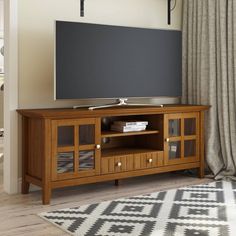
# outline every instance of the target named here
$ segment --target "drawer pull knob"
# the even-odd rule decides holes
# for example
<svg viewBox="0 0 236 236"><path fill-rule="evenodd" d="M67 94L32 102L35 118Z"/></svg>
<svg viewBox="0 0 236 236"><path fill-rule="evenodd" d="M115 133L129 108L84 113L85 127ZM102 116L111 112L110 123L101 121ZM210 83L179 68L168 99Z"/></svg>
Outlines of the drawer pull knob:
<svg viewBox="0 0 236 236"><path fill-rule="evenodd" d="M100 149L101 147L100 143L99 145L98 143L96 146L96 149Z"/></svg>
<svg viewBox="0 0 236 236"><path fill-rule="evenodd" d="M148 163L152 163L153 161L153 159L151 157L149 160L148 158Z"/></svg>
<svg viewBox="0 0 236 236"><path fill-rule="evenodd" d="M168 138L166 138L166 142L170 142L170 139Z"/></svg>
<svg viewBox="0 0 236 236"><path fill-rule="evenodd" d="M117 164L118 167L121 167L122 165L121 161L120 163L119 161Z"/></svg>

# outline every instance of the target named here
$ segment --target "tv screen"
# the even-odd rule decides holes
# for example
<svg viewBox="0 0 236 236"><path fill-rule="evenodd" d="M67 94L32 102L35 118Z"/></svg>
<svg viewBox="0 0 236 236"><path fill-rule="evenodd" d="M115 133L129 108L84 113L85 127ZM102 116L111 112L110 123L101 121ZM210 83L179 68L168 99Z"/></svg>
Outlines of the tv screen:
<svg viewBox="0 0 236 236"><path fill-rule="evenodd" d="M78 99L101 98L118 98L141 97L153 97L166 96L177 97L181 96L181 84L182 38L181 31L154 29L137 28L105 25L70 22L56 21L55 64L55 95L56 99Z"/></svg>

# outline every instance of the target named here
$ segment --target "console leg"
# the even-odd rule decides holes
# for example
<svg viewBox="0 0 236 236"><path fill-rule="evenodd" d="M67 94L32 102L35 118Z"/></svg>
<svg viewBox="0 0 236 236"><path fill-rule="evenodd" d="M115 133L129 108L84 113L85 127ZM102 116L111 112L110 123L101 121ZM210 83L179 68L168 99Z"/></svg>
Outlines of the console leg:
<svg viewBox="0 0 236 236"><path fill-rule="evenodd" d="M45 188L45 186L42 190L42 201L43 205L47 205L50 204L51 194L51 188Z"/></svg>
<svg viewBox="0 0 236 236"><path fill-rule="evenodd" d="M115 182L115 186L119 186L120 182L120 180L116 179Z"/></svg>
<svg viewBox="0 0 236 236"><path fill-rule="evenodd" d="M199 174L199 178L204 178L205 176L205 163L204 154L205 156L204 147L204 111L201 111L200 114L200 161Z"/></svg>
<svg viewBox="0 0 236 236"><path fill-rule="evenodd" d="M30 183L23 179L22 178L22 183L21 190L22 194L28 194L29 192Z"/></svg>
<svg viewBox="0 0 236 236"><path fill-rule="evenodd" d="M199 173L198 174L199 178L204 178L205 176L205 170L204 166L201 166L199 169Z"/></svg>

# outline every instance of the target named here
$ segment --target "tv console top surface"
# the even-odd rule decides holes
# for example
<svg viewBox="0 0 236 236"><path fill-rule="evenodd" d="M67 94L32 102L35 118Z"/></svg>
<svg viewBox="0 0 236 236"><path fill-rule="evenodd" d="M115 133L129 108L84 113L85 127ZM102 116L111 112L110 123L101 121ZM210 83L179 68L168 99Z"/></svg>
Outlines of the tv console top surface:
<svg viewBox="0 0 236 236"><path fill-rule="evenodd" d="M153 106L145 107L147 106L141 107L118 107L106 108L95 110L90 110L87 108L80 108L76 109L70 108L57 108L35 109L18 109L17 112L26 117L29 117L55 119L59 117L62 118L74 118L78 117L79 118L93 117L116 116L132 115L165 114L163 113L194 112L208 110L211 106L203 105L193 105L173 104L169 104L162 107Z"/></svg>

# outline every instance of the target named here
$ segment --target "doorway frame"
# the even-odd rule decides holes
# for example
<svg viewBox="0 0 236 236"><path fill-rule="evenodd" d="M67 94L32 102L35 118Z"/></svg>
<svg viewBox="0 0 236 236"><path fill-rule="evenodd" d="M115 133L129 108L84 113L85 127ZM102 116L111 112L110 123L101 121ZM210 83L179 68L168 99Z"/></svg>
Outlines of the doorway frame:
<svg viewBox="0 0 236 236"><path fill-rule="evenodd" d="M19 165L18 130L18 116L16 110L18 107L18 5L17 0L3 0L4 4L4 69L5 73L4 74L4 145L3 182L4 191L9 194L14 194L19 192L19 186L18 182L19 172L18 163Z"/></svg>

